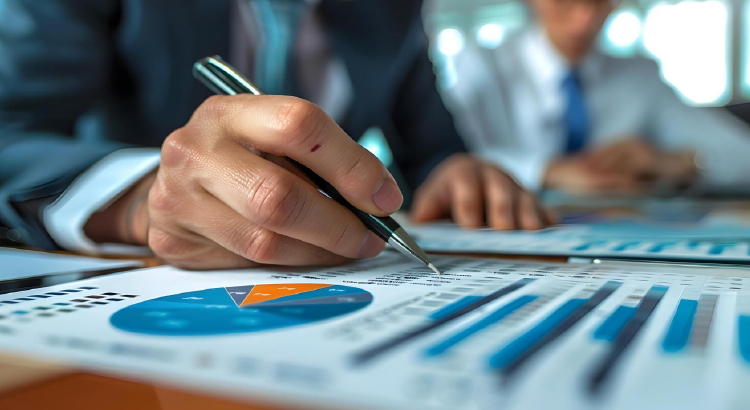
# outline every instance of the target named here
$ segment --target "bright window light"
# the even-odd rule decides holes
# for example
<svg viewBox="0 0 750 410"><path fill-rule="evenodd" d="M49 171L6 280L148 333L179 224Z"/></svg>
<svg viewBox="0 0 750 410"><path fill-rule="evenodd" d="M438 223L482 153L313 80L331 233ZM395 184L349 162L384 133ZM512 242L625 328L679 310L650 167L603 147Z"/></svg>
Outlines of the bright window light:
<svg viewBox="0 0 750 410"><path fill-rule="evenodd" d="M437 43L437 48L439 52L446 56L453 56L459 53L462 49L464 45L464 37L462 32L456 28L447 28L442 30L438 33L436 41Z"/></svg>
<svg viewBox="0 0 750 410"><path fill-rule="evenodd" d="M476 35L477 43L481 46L490 49L498 47L503 41L505 33L503 27L495 23L489 23L481 26L477 31Z"/></svg>
<svg viewBox="0 0 750 410"><path fill-rule="evenodd" d="M636 43L640 36L642 27L640 19L632 11L622 11L612 15L606 34L609 41L614 45L618 47L624 48L633 46Z"/></svg>
<svg viewBox="0 0 750 410"><path fill-rule="evenodd" d="M728 78L727 55L728 51L727 38L727 30L728 18L726 6L718 1L710 0L702 2L688 1L672 5L658 4L649 11L644 24L643 37L645 49L660 61L662 73L665 80L675 86L685 98L697 104L718 104L719 100L726 97Z"/></svg>
<svg viewBox="0 0 750 410"><path fill-rule="evenodd" d="M393 161L392 153L382 132L379 128L368 128L358 141L358 143L373 154L387 167L391 165Z"/></svg>

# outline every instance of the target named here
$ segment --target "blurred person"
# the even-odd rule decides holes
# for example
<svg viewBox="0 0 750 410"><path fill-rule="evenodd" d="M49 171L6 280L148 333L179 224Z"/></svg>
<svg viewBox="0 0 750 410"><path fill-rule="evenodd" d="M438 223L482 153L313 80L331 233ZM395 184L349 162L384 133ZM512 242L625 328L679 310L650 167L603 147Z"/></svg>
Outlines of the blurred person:
<svg viewBox="0 0 750 410"><path fill-rule="evenodd" d="M446 95L446 102L471 150L502 167L529 189L557 189L583 193L611 192L642 193L659 186L684 186L699 181L705 184L731 185L750 181L750 130L743 122L722 110L690 107L682 102L671 88L661 81L656 63L644 58L616 58L607 56L597 49L596 42L603 25L616 4L609 0L527 0L535 17L532 24L494 50L468 46L454 59L457 81Z"/></svg>
<svg viewBox="0 0 750 410"><path fill-rule="evenodd" d="M309 1L281 0L198 0L190 2L151 0L0 0L0 220L22 233L22 242L35 247L97 253L122 251L122 245L148 245L158 258L184 268L233 268L263 264L308 265L332 264L377 255L385 245L350 212L318 192L285 158L293 158L329 181L357 208L376 215L388 215L402 207L403 196L393 177L379 160L351 139L373 125L382 129L407 184L416 190L412 216L419 221L452 216L462 226L488 225L497 228L539 228L547 225L547 217L534 198L496 167L464 153L464 147L437 92L420 17L421 1L408 0ZM220 54L251 76L271 96L214 96L190 75L193 63L204 56Z"/></svg>

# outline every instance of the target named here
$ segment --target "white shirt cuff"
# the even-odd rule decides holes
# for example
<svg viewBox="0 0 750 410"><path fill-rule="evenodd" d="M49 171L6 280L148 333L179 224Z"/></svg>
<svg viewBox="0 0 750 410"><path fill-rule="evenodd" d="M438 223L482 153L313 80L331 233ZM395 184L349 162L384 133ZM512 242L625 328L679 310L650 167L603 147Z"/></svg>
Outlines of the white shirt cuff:
<svg viewBox="0 0 750 410"><path fill-rule="evenodd" d="M85 224L93 214L109 205L138 181L158 166L160 161L160 150L156 148L133 148L119 150L103 158L79 176L55 202L44 210L43 221L45 228L54 241L64 249L95 254L143 254L149 252L146 247L117 244L97 244L86 236L83 229Z"/></svg>

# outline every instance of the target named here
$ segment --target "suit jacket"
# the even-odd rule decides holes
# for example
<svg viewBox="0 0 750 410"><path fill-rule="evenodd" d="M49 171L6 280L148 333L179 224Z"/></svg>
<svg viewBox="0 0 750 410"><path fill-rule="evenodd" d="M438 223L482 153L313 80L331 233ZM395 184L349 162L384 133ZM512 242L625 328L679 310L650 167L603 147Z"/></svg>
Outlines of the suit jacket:
<svg viewBox="0 0 750 410"><path fill-rule="evenodd" d="M186 123L194 110L210 93L191 77L192 62L208 55L228 55L230 0L0 0L0 218L6 225L20 229L25 243L44 248L55 247L40 223L40 211L59 196L76 176L107 154L127 146L160 146L168 134ZM414 189L440 160L465 149L438 94L420 16L421 0L323 0L320 6L333 53L344 62L351 80L354 98L342 128L356 138L372 125L382 129L406 183Z"/></svg>

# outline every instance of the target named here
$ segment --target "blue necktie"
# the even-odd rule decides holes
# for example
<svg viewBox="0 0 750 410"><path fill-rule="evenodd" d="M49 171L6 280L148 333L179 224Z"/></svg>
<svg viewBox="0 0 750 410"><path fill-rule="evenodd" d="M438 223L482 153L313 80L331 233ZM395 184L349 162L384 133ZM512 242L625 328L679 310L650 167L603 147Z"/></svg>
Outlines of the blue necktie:
<svg viewBox="0 0 750 410"><path fill-rule="evenodd" d="M295 95L297 78L294 68L294 52L300 20L308 4L301 0L248 0L256 15L255 17L262 35L262 40L258 46L255 59L255 80L260 88L268 94L289 95Z"/></svg>
<svg viewBox="0 0 750 410"><path fill-rule="evenodd" d="M566 103L563 119L565 127L567 139L566 146L566 153L571 154L575 153L581 150L585 145L589 136L590 126L590 122L581 85L581 81L577 72L571 71L563 80L562 87Z"/></svg>

